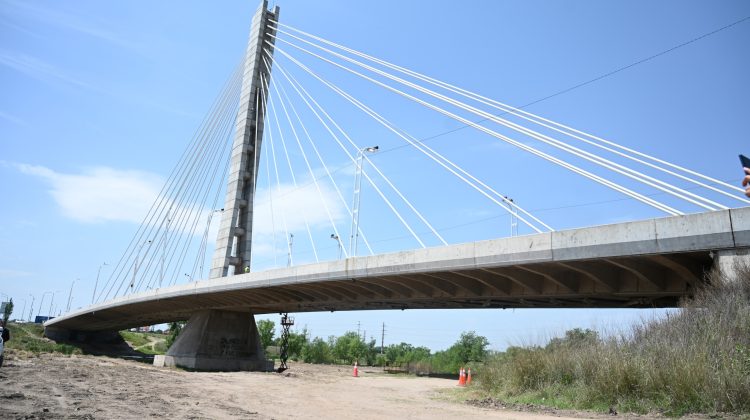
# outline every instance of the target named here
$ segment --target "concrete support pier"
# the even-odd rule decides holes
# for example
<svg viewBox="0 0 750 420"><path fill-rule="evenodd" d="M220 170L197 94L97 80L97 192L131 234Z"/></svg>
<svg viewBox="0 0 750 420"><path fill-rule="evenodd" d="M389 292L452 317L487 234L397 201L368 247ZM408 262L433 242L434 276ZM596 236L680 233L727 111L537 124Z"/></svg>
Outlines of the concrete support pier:
<svg viewBox="0 0 750 420"><path fill-rule="evenodd" d="M733 249L716 251L713 256L714 260L714 267L729 280L737 280L738 276L750 270L750 249L746 248L744 249Z"/></svg>
<svg viewBox="0 0 750 420"><path fill-rule="evenodd" d="M154 365L159 366L177 367L205 371L273 371L273 361L266 360L253 314L249 312L242 312L218 310L205 310L192 315L185 327L165 356L154 358Z"/></svg>

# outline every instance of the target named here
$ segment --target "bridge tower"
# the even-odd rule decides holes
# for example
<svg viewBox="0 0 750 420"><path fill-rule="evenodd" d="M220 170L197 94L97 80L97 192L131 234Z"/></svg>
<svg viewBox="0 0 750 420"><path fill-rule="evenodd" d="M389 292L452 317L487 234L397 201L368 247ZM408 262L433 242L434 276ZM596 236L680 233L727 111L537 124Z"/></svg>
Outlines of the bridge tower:
<svg viewBox="0 0 750 420"><path fill-rule="evenodd" d="M270 81L270 70L265 64L263 58L264 49L273 50L275 30L270 27L270 19L278 21L280 8L276 6L273 11L268 10L267 0L263 0L252 20L250 35L245 57L243 79L231 157L226 199L209 276L212 279L244 273L250 265L254 197L260 155L267 90L261 85ZM249 309L233 308L233 310L204 310L193 313L185 327L162 360L154 363L200 370L234 371L239 370L268 371L273 369L273 362L266 361L254 318Z"/></svg>
<svg viewBox="0 0 750 420"><path fill-rule="evenodd" d="M280 8L276 6L272 12L267 9L267 0L263 0L252 20L250 36L244 62L244 71L239 109L235 127L236 131L231 156L227 192L209 278L225 277L231 274L242 274L250 266L253 213L253 205L264 126L266 91L262 86L262 80L269 84L270 72L263 60L264 48L272 53L274 41L275 30L269 26L269 18L278 21Z"/></svg>

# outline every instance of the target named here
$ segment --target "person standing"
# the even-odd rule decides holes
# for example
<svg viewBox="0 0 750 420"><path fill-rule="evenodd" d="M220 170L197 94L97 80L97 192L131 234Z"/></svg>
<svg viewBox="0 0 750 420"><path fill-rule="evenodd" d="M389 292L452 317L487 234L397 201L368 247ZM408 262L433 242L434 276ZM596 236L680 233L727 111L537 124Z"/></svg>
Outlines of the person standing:
<svg viewBox="0 0 750 420"><path fill-rule="evenodd" d="M0 320L0 366L1 368L4 360L4 343L10 340L10 333L9 329L5 328L2 320Z"/></svg>

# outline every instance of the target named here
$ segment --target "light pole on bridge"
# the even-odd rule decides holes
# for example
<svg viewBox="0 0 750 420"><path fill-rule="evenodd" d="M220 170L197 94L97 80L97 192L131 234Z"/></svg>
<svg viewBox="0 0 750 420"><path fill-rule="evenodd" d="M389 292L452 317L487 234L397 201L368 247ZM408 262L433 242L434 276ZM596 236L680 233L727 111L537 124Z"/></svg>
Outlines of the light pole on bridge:
<svg viewBox="0 0 750 420"><path fill-rule="evenodd" d="M516 212L514 208L514 199L504 196L505 199L508 204L510 212L510 229L511 227L510 236L512 237L518 235L518 224Z"/></svg>
<svg viewBox="0 0 750 420"><path fill-rule="evenodd" d="M100 275L101 270L104 266L109 265L105 262L103 262L99 267L97 271L97 273L94 290L92 296L92 301L91 303L93 304L95 299L96 291L98 287L98 283Z"/></svg>
<svg viewBox="0 0 750 420"><path fill-rule="evenodd" d="M59 290L52 292L52 297L51 299L49 313L48 317L50 317L51 318L53 314L52 311L52 309L54 301L55 294L58 292L60 292L60 290Z"/></svg>
<svg viewBox="0 0 750 420"><path fill-rule="evenodd" d="M72 298L72 291L75 283L80 280L78 277L77 279L73 281L70 288L69 295L67 303L66 312L70 311L71 302Z"/></svg>
<svg viewBox="0 0 750 420"><path fill-rule="evenodd" d="M293 262L292 252L293 246L293 240L294 236L291 232L289 235L288 248L288 258L287 267L291 266Z"/></svg>
<svg viewBox="0 0 750 420"><path fill-rule="evenodd" d="M356 256L358 241L358 237L361 191L361 181L363 170L363 162L365 157L365 153L373 153L380 149L378 145L370 147L366 147L359 150L356 161L356 165L354 185L354 193L352 209L352 220L349 249L349 255L353 257Z"/></svg>
<svg viewBox="0 0 750 420"><path fill-rule="evenodd" d="M37 316L38 318L41 314L41 310L43 305L45 295L53 293L54 292L48 291L47 291L43 293L41 297L38 312Z"/></svg>
<svg viewBox="0 0 750 420"><path fill-rule="evenodd" d="M25 312L27 301L24 299L20 299L23 300L24 304L21 314L21 320L22 322L24 318L23 317ZM18 319L17 317L16 319Z"/></svg>
<svg viewBox="0 0 750 420"><path fill-rule="evenodd" d="M28 321L31 322L33 313L33 307L35 299L35 297L31 294L28 295L32 298L31 302L30 309L28 317Z"/></svg>
<svg viewBox="0 0 750 420"><path fill-rule="evenodd" d="M152 243L152 240L148 240L140 244L134 263L133 268L133 276L131 282L129 286L131 290L131 294L133 290L133 289L136 279L139 263L140 258L140 254L144 245Z"/></svg>
<svg viewBox="0 0 750 420"><path fill-rule="evenodd" d="M338 248L338 259L341 259L342 254L342 250L343 246L340 238L339 235L332 233L330 236L330 238L336 240Z"/></svg>
<svg viewBox="0 0 750 420"><path fill-rule="evenodd" d="M215 209L210 212L207 217L206 227L201 243L199 247L199 254L198 258L200 262L199 278L204 278L203 275L204 269L205 257L209 232L212 221L213 215L216 213L223 212L224 208L219 209Z"/></svg>

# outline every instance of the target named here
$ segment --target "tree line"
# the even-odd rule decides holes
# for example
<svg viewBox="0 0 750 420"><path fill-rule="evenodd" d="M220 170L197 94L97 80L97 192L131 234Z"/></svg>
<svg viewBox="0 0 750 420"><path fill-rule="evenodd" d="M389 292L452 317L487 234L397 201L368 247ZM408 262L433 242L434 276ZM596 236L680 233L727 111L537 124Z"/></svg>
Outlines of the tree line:
<svg viewBox="0 0 750 420"><path fill-rule="evenodd" d="M428 347L416 346L403 342L386 346L381 348L373 338L367 342L355 331L348 331L340 336L330 336L326 339L319 337L311 338L306 328L298 332L289 332L289 356L291 360L320 364L352 364L356 361L359 365L388 366L415 372L436 373L456 373L461 367L484 362L488 355L489 342L486 337L478 335L473 331L463 332L455 343L447 349L433 353ZM259 320L257 324L262 346L267 349L280 345L280 338L275 337L275 322L268 320Z"/></svg>

